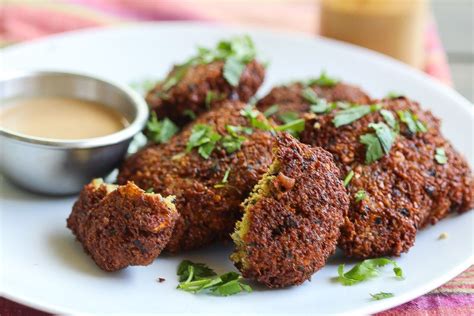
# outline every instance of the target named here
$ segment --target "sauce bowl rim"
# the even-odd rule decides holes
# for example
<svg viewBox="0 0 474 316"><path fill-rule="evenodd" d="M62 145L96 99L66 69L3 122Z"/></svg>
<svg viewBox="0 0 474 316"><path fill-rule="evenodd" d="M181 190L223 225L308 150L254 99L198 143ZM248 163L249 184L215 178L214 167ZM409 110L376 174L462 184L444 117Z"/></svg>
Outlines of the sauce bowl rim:
<svg viewBox="0 0 474 316"><path fill-rule="evenodd" d="M123 84L99 76L72 71L38 70L27 71L27 70L4 71L0 76L0 82L26 77L40 77L50 75L63 75L95 80L110 86L113 88L123 92L137 112L133 120L130 124L119 131L108 135L98 137L81 139L69 140L56 139L31 136L16 132L0 127L0 135L17 141L39 146L57 148L90 148L107 146L118 143L131 138L142 131L148 119L149 113L149 108L144 98L131 88ZM101 100L94 100L100 103Z"/></svg>

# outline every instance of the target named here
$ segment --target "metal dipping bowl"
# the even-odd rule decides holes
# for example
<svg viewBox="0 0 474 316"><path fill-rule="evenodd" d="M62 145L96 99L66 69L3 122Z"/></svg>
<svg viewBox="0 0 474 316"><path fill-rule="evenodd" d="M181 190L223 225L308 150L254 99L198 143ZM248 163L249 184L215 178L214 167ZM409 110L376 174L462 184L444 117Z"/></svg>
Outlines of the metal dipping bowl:
<svg viewBox="0 0 474 316"><path fill-rule="evenodd" d="M148 118L148 108L143 98L128 87L90 76L74 73L42 71L3 73L0 76L0 106L6 102L1 101L9 98L43 96L68 97L92 101L96 101L113 108L123 115L129 123L127 127L115 133L103 137L75 140L59 140L27 136L2 128L0 123L0 170L3 175L19 186L34 192L55 195L67 195L79 192L85 184L94 178L104 176L113 170L122 160L133 137L143 129Z"/></svg>

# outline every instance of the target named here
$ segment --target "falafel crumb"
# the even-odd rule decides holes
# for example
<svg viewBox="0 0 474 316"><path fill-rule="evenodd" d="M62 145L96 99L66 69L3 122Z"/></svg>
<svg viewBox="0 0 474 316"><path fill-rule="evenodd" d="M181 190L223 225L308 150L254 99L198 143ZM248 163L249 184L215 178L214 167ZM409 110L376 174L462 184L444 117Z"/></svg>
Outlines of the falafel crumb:
<svg viewBox="0 0 474 316"><path fill-rule="evenodd" d="M448 238L448 233L444 232L443 232L439 235L438 240L443 240Z"/></svg>
<svg viewBox="0 0 474 316"><path fill-rule="evenodd" d="M245 251L243 247L244 243L243 239L249 230L249 218L250 208L254 205L261 199L270 195L271 193L271 188L273 181L279 173L280 168L280 164L278 160L274 160L266 172L255 186L247 199L242 203L242 207L244 210L244 214L241 220L236 223L234 232L231 236L236 246L236 251L230 256L231 260L242 265L244 269L247 265L245 259Z"/></svg>

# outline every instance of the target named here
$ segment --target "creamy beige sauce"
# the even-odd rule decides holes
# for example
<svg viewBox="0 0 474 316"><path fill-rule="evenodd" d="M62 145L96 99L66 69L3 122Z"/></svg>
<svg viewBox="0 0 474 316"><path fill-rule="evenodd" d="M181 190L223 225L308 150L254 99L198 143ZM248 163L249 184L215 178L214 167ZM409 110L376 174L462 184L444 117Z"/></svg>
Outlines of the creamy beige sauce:
<svg viewBox="0 0 474 316"><path fill-rule="evenodd" d="M4 129L30 136L54 139L67 140L85 139L103 136L111 134L123 129L129 124L124 117L117 111L100 103L71 98L57 97L32 97L30 98L17 98L6 101L2 100L2 106L0 110L0 126Z"/></svg>

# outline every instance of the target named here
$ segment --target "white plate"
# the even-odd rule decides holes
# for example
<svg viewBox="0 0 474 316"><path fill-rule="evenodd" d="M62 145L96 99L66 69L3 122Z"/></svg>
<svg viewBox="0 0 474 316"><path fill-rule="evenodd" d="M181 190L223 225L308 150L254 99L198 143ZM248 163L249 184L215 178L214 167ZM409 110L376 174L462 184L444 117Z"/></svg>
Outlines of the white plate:
<svg viewBox="0 0 474 316"><path fill-rule="evenodd" d="M253 293L224 298L205 295L193 295L176 290L177 280L175 274L178 263L184 258L207 263L221 273L234 268L227 258L231 250L230 246L216 246L174 257L162 256L148 267L133 267L117 273L103 273L84 252L65 226L65 219L69 214L74 198L53 198L34 195L21 191L2 180L1 188L1 288L6 297L37 308L53 312L83 314L97 313L152 314L175 312L190 313L218 314L274 312L284 314L307 313L373 313L401 304L425 293L451 279L473 263L473 242L472 233L474 212L450 218L419 233L415 247L396 261L405 270L406 280L400 281L395 279L388 268L382 277L355 286L345 287L333 281L338 264L348 261L336 256L308 282L300 286L275 291L257 287ZM212 45L220 39L236 33L250 33L263 55L271 61L262 95L273 84L290 79L318 75L323 68L331 74L361 86L374 96L383 96L389 91L398 91L418 100L444 120L443 132L473 165L473 112L470 103L455 92L420 73L392 60L363 49L333 41L294 34L277 34L261 30L235 29L212 25L176 23L161 23L69 33L4 49L3 62L8 68L73 70L94 74L125 83L146 78L161 78L174 62L181 61L194 52L195 44ZM393 292L396 297L380 301L371 301L368 293ZM449 239L437 240L441 232L448 232ZM167 278L162 284L155 281L158 277ZM41 168L41 160L36 167Z"/></svg>

